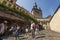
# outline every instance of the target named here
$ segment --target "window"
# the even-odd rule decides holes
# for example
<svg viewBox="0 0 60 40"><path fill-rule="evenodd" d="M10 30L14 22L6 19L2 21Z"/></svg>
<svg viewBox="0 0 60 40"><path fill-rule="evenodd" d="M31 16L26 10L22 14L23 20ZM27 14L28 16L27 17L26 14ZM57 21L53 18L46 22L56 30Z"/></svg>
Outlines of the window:
<svg viewBox="0 0 60 40"><path fill-rule="evenodd" d="M13 3L13 0L8 0L12 3Z"/></svg>
<svg viewBox="0 0 60 40"><path fill-rule="evenodd" d="M16 8L19 9L19 7Z"/></svg>
<svg viewBox="0 0 60 40"><path fill-rule="evenodd" d="M17 5L16 7L17 11L19 8Z"/></svg>
<svg viewBox="0 0 60 40"><path fill-rule="evenodd" d="M11 5L12 4L8 4L9 8Z"/></svg>
<svg viewBox="0 0 60 40"><path fill-rule="evenodd" d="M5 4L8 2L4 1L2 2Z"/></svg>

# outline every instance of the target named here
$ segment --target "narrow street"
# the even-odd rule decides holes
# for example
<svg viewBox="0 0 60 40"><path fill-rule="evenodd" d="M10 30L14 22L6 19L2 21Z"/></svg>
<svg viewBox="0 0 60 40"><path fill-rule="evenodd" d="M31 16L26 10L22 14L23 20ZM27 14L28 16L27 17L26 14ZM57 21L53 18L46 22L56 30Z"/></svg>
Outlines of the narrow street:
<svg viewBox="0 0 60 40"><path fill-rule="evenodd" d="M56 40L60 40L60 34L49 30L42 30L41 32L40 30L38 34L37 32L35 39L34 39L31 37L31 33L30 32L28 36L27 36L24 34L20 35L19 40ZM7 37L9 38L5 38L4 40L14 40L14 37Z"/></svg>

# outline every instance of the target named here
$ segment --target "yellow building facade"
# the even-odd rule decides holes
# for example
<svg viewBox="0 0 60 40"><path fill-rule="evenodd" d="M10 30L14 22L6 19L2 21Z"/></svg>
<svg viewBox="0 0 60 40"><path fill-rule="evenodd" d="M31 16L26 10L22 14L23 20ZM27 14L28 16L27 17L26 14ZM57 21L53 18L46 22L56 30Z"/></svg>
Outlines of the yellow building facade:
<svg viewBox="0 0 60 40"><path fill-rule="evenodd" d="M56 32L59 32L60 34L60 4L58 8L57 8L50 21L50 29Z"/></svg>

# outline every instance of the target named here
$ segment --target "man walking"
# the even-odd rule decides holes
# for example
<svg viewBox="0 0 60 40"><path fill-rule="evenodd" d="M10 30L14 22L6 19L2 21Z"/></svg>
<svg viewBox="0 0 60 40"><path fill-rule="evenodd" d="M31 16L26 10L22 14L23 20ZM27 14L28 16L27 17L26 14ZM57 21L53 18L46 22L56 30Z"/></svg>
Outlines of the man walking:
<svg viewBox="0 0 60 40"><path fill-rule="evenodd" d="M35 38L35 30L36 26L35 28L35 23L33 22L31 22L31 27L32 37Z"/></svg>
<svg viewBox="0 0 60 40"><path fill-rule="evenodd" d="M4 25L5 27L4 23L6 23L5 20L4 22L0 22L0 40L3 40L2 36L4 32L5 28Z"/></svg>

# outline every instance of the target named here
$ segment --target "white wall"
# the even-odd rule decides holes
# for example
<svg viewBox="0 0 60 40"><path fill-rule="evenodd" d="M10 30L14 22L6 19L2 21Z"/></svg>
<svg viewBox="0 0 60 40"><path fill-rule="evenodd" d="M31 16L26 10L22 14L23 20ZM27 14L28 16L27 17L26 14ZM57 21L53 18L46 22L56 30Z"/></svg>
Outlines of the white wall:
<svg viewBox="0 0 60 40"><path fill-rule="evenodd" d="M54 32L59 32L60 34L60 7L53 17L50 23L50 26L51 30L56 31Z"/></svg>

